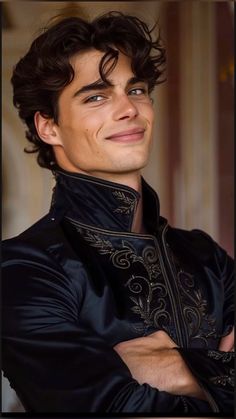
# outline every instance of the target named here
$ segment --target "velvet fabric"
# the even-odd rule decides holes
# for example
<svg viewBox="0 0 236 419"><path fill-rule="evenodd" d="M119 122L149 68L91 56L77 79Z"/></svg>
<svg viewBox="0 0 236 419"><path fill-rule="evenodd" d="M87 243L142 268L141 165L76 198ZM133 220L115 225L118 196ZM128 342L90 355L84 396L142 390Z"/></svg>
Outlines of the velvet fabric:
<svg viewBox="0 0 236 419"><path fill-rule="evenodd" d="M2 283L3 299L3 370L28 412L118 413L157 413L184 414L218 412L233 413L233 352L225 353L217 350L221 337L231 332L233 322L233 260L205 233L198 230L187 231L171 227L159 213L159 203L157 195L143 179L144 215L146 234L132 234L132 223L140 195L129 187L84 175L71 173L59 169L55 172L56 183L50 211L45 217L20 235L3 243L3 279ZM147 335L158 330L165 330L176 343L177 349L205 391L207 402L191 397L176 396L153 388L147 384L139 385L113 347L119 342Z"/></svg>

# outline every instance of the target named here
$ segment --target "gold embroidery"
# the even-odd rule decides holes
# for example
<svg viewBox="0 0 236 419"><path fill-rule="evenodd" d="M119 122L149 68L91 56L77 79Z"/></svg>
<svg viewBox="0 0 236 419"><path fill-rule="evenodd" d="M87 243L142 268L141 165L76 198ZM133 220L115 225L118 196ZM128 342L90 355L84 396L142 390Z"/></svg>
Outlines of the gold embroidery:
<svg viewBox="0 0 236 419"><path fill-rule="evenodd" d="M135 207L136 199L133 199L125 195L123 192L119 191L115 191L111 193L113 194L113 196L119 201L120 201L124 204L123 206L119 206L118 208L114 210L114 213L129 214L131 214Z"/></svg>
<svg viewBox="0 0 236 419"><path fill-rule="evenodd" d="M207 340L211 337L215 339L219 337L216 332L216 319L207 314L207 310L208 302L204 297L201 289L196 287L196 281L193 275L181 269L179 261L168 246L168 256L172 262L172 266L174 269L179 293L182 303L183 310L182 310L184 319L187 326L189 337L192 340L201 340L207 347Z"/></svg>
<svg viewBox="0 0 236 419"><path fill-rule="evenodd" d="M115 249L110 241L102 239L99 235L86 230L85 234L82 233L85 240L90 243L90 245L96 248L100 254L109 254L112 264L119 269L129 269L132 263L140 262L145 269L147 276L141 275L133 275L123 284L127 287L131 294L129 298L134 304L131 308L131 312L138 314L143 320L146 327L151 326L168 330L168 326L170 326L171 320L170 313L166 310L167 300L167 291L164 283L158 279L162 278L160 266L157 259L157 253L154 247L150 246L146 246L143 250L141 256L137 255L137 250L128 242L123 239L121 243L122 249ZM154 291L156 291L155 297L155 306L152 308L153 296ZM81 234L81 229L79 229Z"/></svg>
<svg viewBox="0 0 236 419"><path fill-rule="evenodd" d="M207 344L207 338L216 336L216 331L215 327L216 323L216 320L207 314L207 300L203 297L201 289L196 289L196 286L193 275L190 274L181 270L177 274L177 280L181 297L183 302L183 314L189 328L189 335L191 339L199 339L203 341ZM204 319L207 325L207 330L204 330L203 323Z"/></svg>
<svg viewBox="0 0 236 419"><path fill-rule="evenodd" d="M227 384L233 387L234 387L234 369L230 369L229 371L229 375L226 375L211 377L210 380L213 384L218 385L226 386Z"/></svg>
<svg viewBox="0 0 236 419"><path fill-rule="evenodd" d="M178 338L173 315L179 315L173 312L174 308L171 303L168 286L171 286L171 290L174 298L183 302L178 307L179 314L186 325L186 331L188 340L201 339L207 347L207 338L216 336L215 326L216 320L210 317L207 313L207 302L204 298L201 290L196 288L196 284L193 275L185 272L180 269L173 278L177 286L171 285L166 283L167 279L163 274L158 255L157 248L146 245L139 256L137 250L129 241L121 238L120 244L120 248L115 248L110 240L102 237L105 231L96 229L89 228L76 222L73 222L77 230L82 236L92 247L96 248L100 255L107 255L115 268L127 270L135 263L140 263L142 267L134 270L140 274L132 274L123 285L130 291L129 300L132 302L131 311L140 316L146 329L152 327L165 330L178 344ZM172 258L172 266L178 269L179 265ZM111 234L108 230L105 234ZM174 294L174 288L178 294Z"/></svg>
<svg viewBox="0 0 236 419"><path fill-rule="evenodd" d="M209 350L208 352L208 356L216 360L220 360L224 363L230 362L234 357L234 352L227 352L219 351Z"/></svg>

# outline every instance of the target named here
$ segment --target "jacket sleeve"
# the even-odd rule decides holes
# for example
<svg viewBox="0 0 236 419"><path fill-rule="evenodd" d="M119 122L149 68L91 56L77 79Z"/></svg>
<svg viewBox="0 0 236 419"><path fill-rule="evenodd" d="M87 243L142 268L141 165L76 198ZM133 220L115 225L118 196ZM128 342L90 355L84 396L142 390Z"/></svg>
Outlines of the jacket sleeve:
<svg viewBox="0 0 236 419"><path fill-rule="evenodd" d="M182 356L184 360L193 374L205 391L207 399L211 405L213 410L226 413L230 411L233 415L234 403L234 352L226 352L210 349L176 348ZM229 334L234 325L234 261L224 250L205 233L199 230L195 230L199 234L212 243L214 247L214 265L218 271L218 276L223 285L223 309L222 336Z"/></svg>
<svg viewBox="0 0 236 419"><path fill-rule="evenodd" d="M233 413L234 407L234 352L224 352L215 350L195 349L189 349L177 348L191 371L205 392L206 397L214 412Z"/></svg>
<svg viewBox="0 0 236 419"><path fill-rule="evenodd" d="M58 263L46 252L21 245L16 246L4 244L3 249L3 317L2 328L3 370L22 402L26 410L33 412L75 413L100 412L141 412L145 413L154 412L188 413L199 412L207 413L213 411L208 403L194 398L175 396L155 389L146 384L140 386L132 377L129 370L115 351L100 337L81 323L79 313L83 297L78 284L74 284L65 274ZM81 268L80 275L87 275Z"/></svg>
<svg viewBox="0 0 236 419"><path fill-rule="evenodd" d="M199 259L199 263L206 264L206 268L209 262L210 267L216 277L214 278L222 283L222 295L219 296L219 303L222 307L223 318L222 319L222 336L229 334L234 326L234 282L235 268L234 261L231 256L228 255L226 251L205 232L196 229L191 231L193 231L196 238L196 252L202 256ZM203 248L203 252L198 251ZM209 261L208 261L207 257L209 257ZM205 253L206 255L206 261L205 258Z"/></svg>

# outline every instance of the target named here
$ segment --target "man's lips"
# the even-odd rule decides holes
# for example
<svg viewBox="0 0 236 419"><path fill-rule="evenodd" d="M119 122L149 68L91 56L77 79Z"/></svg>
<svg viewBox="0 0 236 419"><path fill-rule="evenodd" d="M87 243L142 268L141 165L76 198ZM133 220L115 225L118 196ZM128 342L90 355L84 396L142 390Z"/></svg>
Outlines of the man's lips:
<svg viewBox="0 0 236 419"><path fill-rule="evenodd" d="M132 129L115 133L107 137L106 136L106 140L110 140L115 141L124 142L141 140L143 137L145 130L144 128L134 128Z"/></svg>

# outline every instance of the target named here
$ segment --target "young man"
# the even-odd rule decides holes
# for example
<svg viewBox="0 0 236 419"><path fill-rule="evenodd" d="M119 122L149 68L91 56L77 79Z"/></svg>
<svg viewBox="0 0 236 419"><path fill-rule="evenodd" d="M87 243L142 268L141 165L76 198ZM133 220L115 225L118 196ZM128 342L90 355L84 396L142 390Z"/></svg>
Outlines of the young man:
<svg viewBox="0 0 236 419"><path fill-rule="evenodd" d="M3 246L3 369L27 410L33 412L130 412L184 414L216 412L231 412L233 408L233 350L232 260L208 235L197 230L189 232L170 227L165 219L159 215L159 202L156 194L141 176L141 170L147 163L152 141L153 111L150 93L161 80L166 55L159 39L154 40L147 26L137 18L113 12L96 19L90 23L76 17L63 19L50 27L34 41L29 51L16 65L12 79L15 105L28 128L26 135L38 153L38 164L54 171L56 185L49 214L18 237L6 241Z"/></svg>

